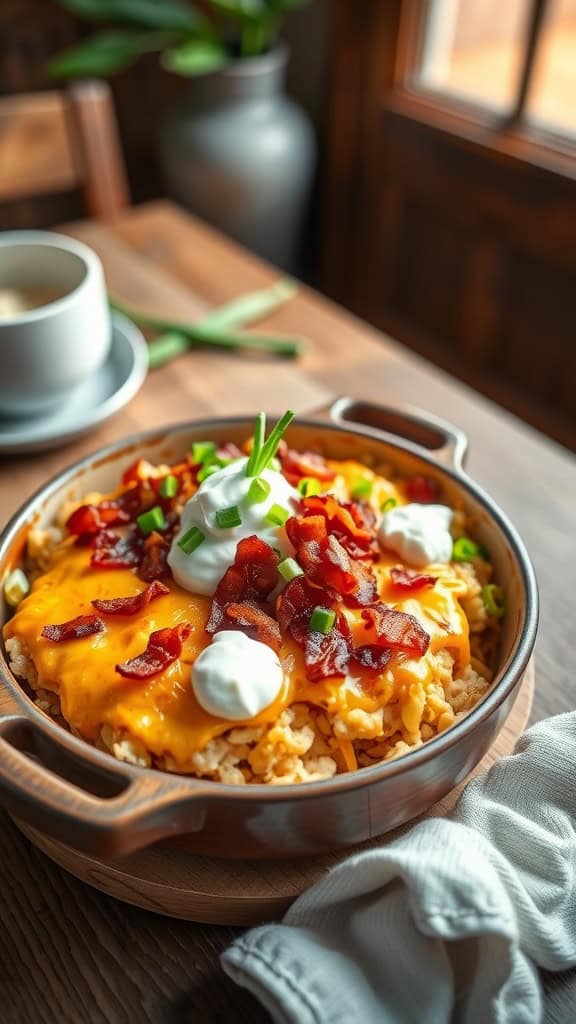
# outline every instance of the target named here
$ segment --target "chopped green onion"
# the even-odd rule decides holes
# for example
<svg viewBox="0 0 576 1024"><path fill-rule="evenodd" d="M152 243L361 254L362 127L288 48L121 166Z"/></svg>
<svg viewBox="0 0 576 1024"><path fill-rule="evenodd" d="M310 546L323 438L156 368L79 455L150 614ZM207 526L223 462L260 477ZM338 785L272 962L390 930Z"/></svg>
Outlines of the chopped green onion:
<svg viewBox="0 0 576 1024"><path fill-rule="evenodd" d="M370 497L373 487L372 481L368 479L361 479L356 481L351 490L351 494L352 498L361 500Z"/></svg>
<svg viewBox="0 0 576 1024"><path fill-rule="evenodd" d="M397 499L393 497L390 497L381 505L380 510L383 513L385 513L398 505Z"/></svg>
<svg viewBox="0 0 576 1024"><path fill-rule="evenodd" d="M309 621L309 629L312 631L328 634L332 629L334 625L336 617L335 611L318 606L314 608Z"/></svg>
<svg viewBox="0 0 576 1024"><path fill-rule="evenodd" d="M181 332L173 330L166 330L148 342L147 354L148 356L148 368L151 370L159 368L172 361L188 351L190 344L189 339Z"/></svg>
<svg viewBox="0 0 576 1024"><path fill-rule="evenodd" d="M469 561L475 557L479 557L485 560L489 560L489 555L485 548L469 538L463 536L456 539L453 544L452 557L452 561L461 562Z"/></svg>
<svg viewBox="0 0 576 1024"><path fill-rule="evenodd" d="M197 477L198 482L201 483L210 476L217 472L222 468L218 461L213 463L205 466L198 472Z"/></svg>
<svg viewBox="0 0 576 1024"><path fill-rule="evenodd" d="M263 470L269 466L271 461L275 456L284 432L295 417L295 412L287 410L273 428L267 440L264 442L265 426L265 413L260 413L256 419L252 451L246 469L246 476L258 476Z"/></svg>
<svg viewBox="0 0 576 1024"><path fill-rule="evenodd" d="M283 278L276 281L270 286L260 290L241 295L207 314L202 320L202 324L213 329L236 329L247 324L264 317L292 298L298 289L297 283L287 278Z"/></svg>
<svg viewBox="0 0 576 1024"><path fill-rule="evenodd" d="M137 518L137 523L142 533L146 536L156 530L163 530L165 526L165 519L163 511L160 506L155 506L140 514Z"/></svg>
<svg viewBox="0 0 576 1024"><path fill-rule="evenodd" d="M271 489L270 483L261 478L257 477L252 480L249 488L246 499L249 505L252 505L262 503L269 496Z"/></svg>
<svg viewBox="0 0 576 1024"><path fill-rule="evenodd" d="M481 594L484 605L488 614L496 618L501 618L505 612L505 599L503 591L501 587L495 584L485 584L481 590Z"/></svg>
<svg viewBox="0 0 576 1024"><path fill-rule="evenodd" d="M266 425L266 416L264 412L258 413L255 421L253 437L253 443L246 469L246 475L249 477L258 475L257 466L260 454L264 441Z"/></svg>
<svg viewBox="0 0 576 1024"><path fill-rule="evenodd" d="M236 527L241 525L242 521L241 515L238 506L232 506L220 510L216 512L216 522L218 526L223 529Z"/></svg>
<svg viewBox="0 0 576 1024"><path fill-rule="evenodd" d="M264 518L268 522L273 525L282 526L286 522L290 515L288 510L277 504L272 504Z"/></svg>
<svg viewBox="0 0 576 1024"><path fill-rule="evenodd" d="M276 454L279 445L284 433L289 425L295 417L295 411L287 410L273 428L261 451L259 463L259 471L267 467L272 459Z"/></svg>
<svg viewBox="0 0 576 1024"><path fill-rule="evenodd" d="M247 332L237 333L232 330L222 330L204 326L200 323L190 325L180 322L171 322L148 317L139 311L125 308L124 314L141 325L159 329L162 333L159 338L150 340L148 357L150 369L159 368L183 353L183 337L188 341L187 348L204 346L227 350L251 350L270 353L289 358L297 357L306 347L309 339L301 336L281 335ZM114 302L112 307L122 312L118 303Z"/></svg>
<svg viewBox="0 0 576 1024"><path fill-rule="evenodd" d="M210 462L213 460L216 450L216 444L213 442L194 442L191 448L192 460L194 464L205 464Z"/></svg>
<svg viewBox="0 0 576 1024"><path fill-rule="evenodd" d="M321 491L321 484L316 478L310 477L303 477L298 484L298 490L303 497L318 495Z"/></svg>
<svg viewBox="0 0 576 1024"><path fill-rule="evenodd" d="M274 471L279 472L281 471L281 462L277 457L273 457L269 462L268 467L269 468Z"/></svg>
<svg viewBox="0 0 576 1024"><path fill-rule="evenodd" d="M171 474L163 478L160 484L160 488L159 489L161 497L168 499L174 498L177 495L179 487L179 483L177 477Z"/></svg>
<svg viewBox="0 0 576 1024"><path fill-rule="evenodd" d="M278 570L285 581L288 582L302 575L303 575L303 570L294 558L288 557L279 563Z"/></svg>
<svg viewBox="0 0 576 1024"><path fill-rule="evenodd" d="M253 349L274 352L282 356L296 356L301 350L306 339L291 337L279 337L249 333L235 333L238 329L266 315L290 299L297 289L297 284L291 280L281 279L268 288L243 295L213 310L194 324L168 320L130 308L110 298L110 306L140 324L162 332L159 336L150 341L148 347L149 365L151 369L162 366L183 353L189 348L198 345L205 345L231 349Z"/></svg>
<svg viewBox="0 0 576 1024"><path fill-rule="evenodd" d="M199 528L194 526L185 533L178 542L178 546L188 555L192 553L202 544L205 539L205 535Z"/></svg>
<svg viewBox="0 0 576 1024"><path fill-rule="evenodd" d="M20 602L30 591L30 585L28 579L22 569L18 568L9 573L4 582L3 590L5 601L11 607L17 607Z"/></svg>

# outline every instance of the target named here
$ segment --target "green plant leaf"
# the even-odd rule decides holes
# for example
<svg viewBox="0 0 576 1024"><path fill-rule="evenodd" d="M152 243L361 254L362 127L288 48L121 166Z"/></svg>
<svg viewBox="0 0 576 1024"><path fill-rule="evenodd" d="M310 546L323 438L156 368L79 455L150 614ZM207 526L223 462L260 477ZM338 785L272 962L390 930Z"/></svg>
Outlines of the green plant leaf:
<svg viewBox="0 0 576 1024"><path fill-rule="evenodd" d="M290 11L303 8L307 6L311 3L311 0L267 0L267 6L274 14L279 15L288 14Z"/></svg>
<svg viewBox="0 0 576 1024"><path fill-rule="evenodd" d="M243 23L240 33L240 43L241 53L243 57L254 57L266 52L268 48L270 39L272 23L269 19L263 19L259 21L249 22Z"/></svg>
<svg viewBox="0 0 576 1024"><path fill-rule="evenodd" d="M264 0L209 0L211 6L221 13L236 20L253 24L268 20L270 13Z"/></svg>
<svg viewBox="0 0 576 1024"><path fill-rule="evenodd" d="M159 33L145 33L125 30L100 33L80 45L58 55L50 62L48 70L52 77L63 78L75 78L97 76L104 77L123 69L133 62L140 54L162 48L167 42L166 34Z"/></svg>
<svg viewBox="0 0 576 1024"><path fill-rule="evenodd" d="M59 0L61 5L75 14L88 20L135 24L143 27L150 28L191 31L195 29L200 19L195 10L184 0Z"/></svg>
<svg viewBox="0 0 576 1024"><path fill-rule="evenodd" d="M223 67L228 62L229 58L224 46L217 39L190 39L164 53L161 59L162 65L169 71L185 76L193 76L216 71Z"/></svg>

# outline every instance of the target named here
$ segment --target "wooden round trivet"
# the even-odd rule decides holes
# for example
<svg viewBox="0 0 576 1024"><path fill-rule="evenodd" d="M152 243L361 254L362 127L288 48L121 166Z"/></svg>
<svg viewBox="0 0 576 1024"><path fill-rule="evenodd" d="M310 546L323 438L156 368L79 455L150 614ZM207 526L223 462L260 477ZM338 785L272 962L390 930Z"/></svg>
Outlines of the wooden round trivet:
<svg viewBox="0 0 576 1024"><path fill-rule="evenodd" d="M83 881L116 898L152 911L197 922L248 925L280 918L297 896L319 879L327 870L352 853L350 849L326 855L289 861L265 861L249 862L196 857L186 852L160 845L116 861L97 859L55 841L18 820L17 826L38 848L59 865ZM452 807L465 784L474 775L489 768L496 760L511 753L529 718L534 688L534 669L531 663L510 715L492 747L468 779L431 808L425 816L446 814ZM367 849L395 837L397 831L363 844L357 849Z"/></svg>

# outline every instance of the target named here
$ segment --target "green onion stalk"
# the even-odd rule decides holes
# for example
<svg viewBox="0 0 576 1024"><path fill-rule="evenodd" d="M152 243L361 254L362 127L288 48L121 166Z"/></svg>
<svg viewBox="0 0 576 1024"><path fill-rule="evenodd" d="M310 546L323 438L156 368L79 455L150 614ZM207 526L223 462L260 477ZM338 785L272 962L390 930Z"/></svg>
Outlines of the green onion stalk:
<svg viewBox="0 0 576 1024"><path fill-rule="evenodd" d="M187 352L191 347L209 347L227 350L253 350L290 358L298 356L306 346L306 340L298 336L283 336L245 332L239 333L240 329L268 315L282 306L296 294L297 285L289 279L280 279L268 288L245 294L213 310L194 324L149 314L110 298L111 309L124 315L141 326L161 333L148 342L148 359L149 369L160 368Z"/></svg>

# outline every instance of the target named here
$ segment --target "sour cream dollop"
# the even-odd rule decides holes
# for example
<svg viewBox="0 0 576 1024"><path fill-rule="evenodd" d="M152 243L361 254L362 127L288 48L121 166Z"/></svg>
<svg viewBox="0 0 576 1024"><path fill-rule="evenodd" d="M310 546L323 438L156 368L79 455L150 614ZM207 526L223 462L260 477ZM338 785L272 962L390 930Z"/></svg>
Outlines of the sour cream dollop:
<svg viewBox="0 0 576 1024"><path fill-rule="evenodd" d="M284 526L280 527L267 522L264 516L275 503L294 515L300 495L279 472L267 468L258 475L270 485L270 495L262 502L250 506L246 500L252 479L246 476L247 457L235 461L207 478L185 505L182 512L180 530L173 540L168 557L168 562L175 580L181 587L195 594L213 595L220 580L228 568L234 561L237 545L240 540L255 534L271 546L280 550L283 557L293 554ZM233 506L238 506L242 520L241 526L221 529L216 523L216 512ZM179 546L178 541L195 525L205 536L205 540L188 556Z"/></svg>
<svg viewBox="0 0 576 1024"><path fill-rule="evenodd" d="M453 541L450 533L453 511L445 505L412 503L401 506L397 506L384 513L378 532L378 537L381 547L395 551L404 561L418 568L437 562L449 562L452 554Z"/></svg>
<svg viewBox="0 0 576 1024"><path fill-rule="evenodd" d="M203 709L214 716L232 720L243 720L252 718L271 704L279 694L283 683L283 671L277 654L264 643L251 639L241 632L224 630L215 634L211 644L200 653L192 667L192 687L197 700Z"/></svg>

